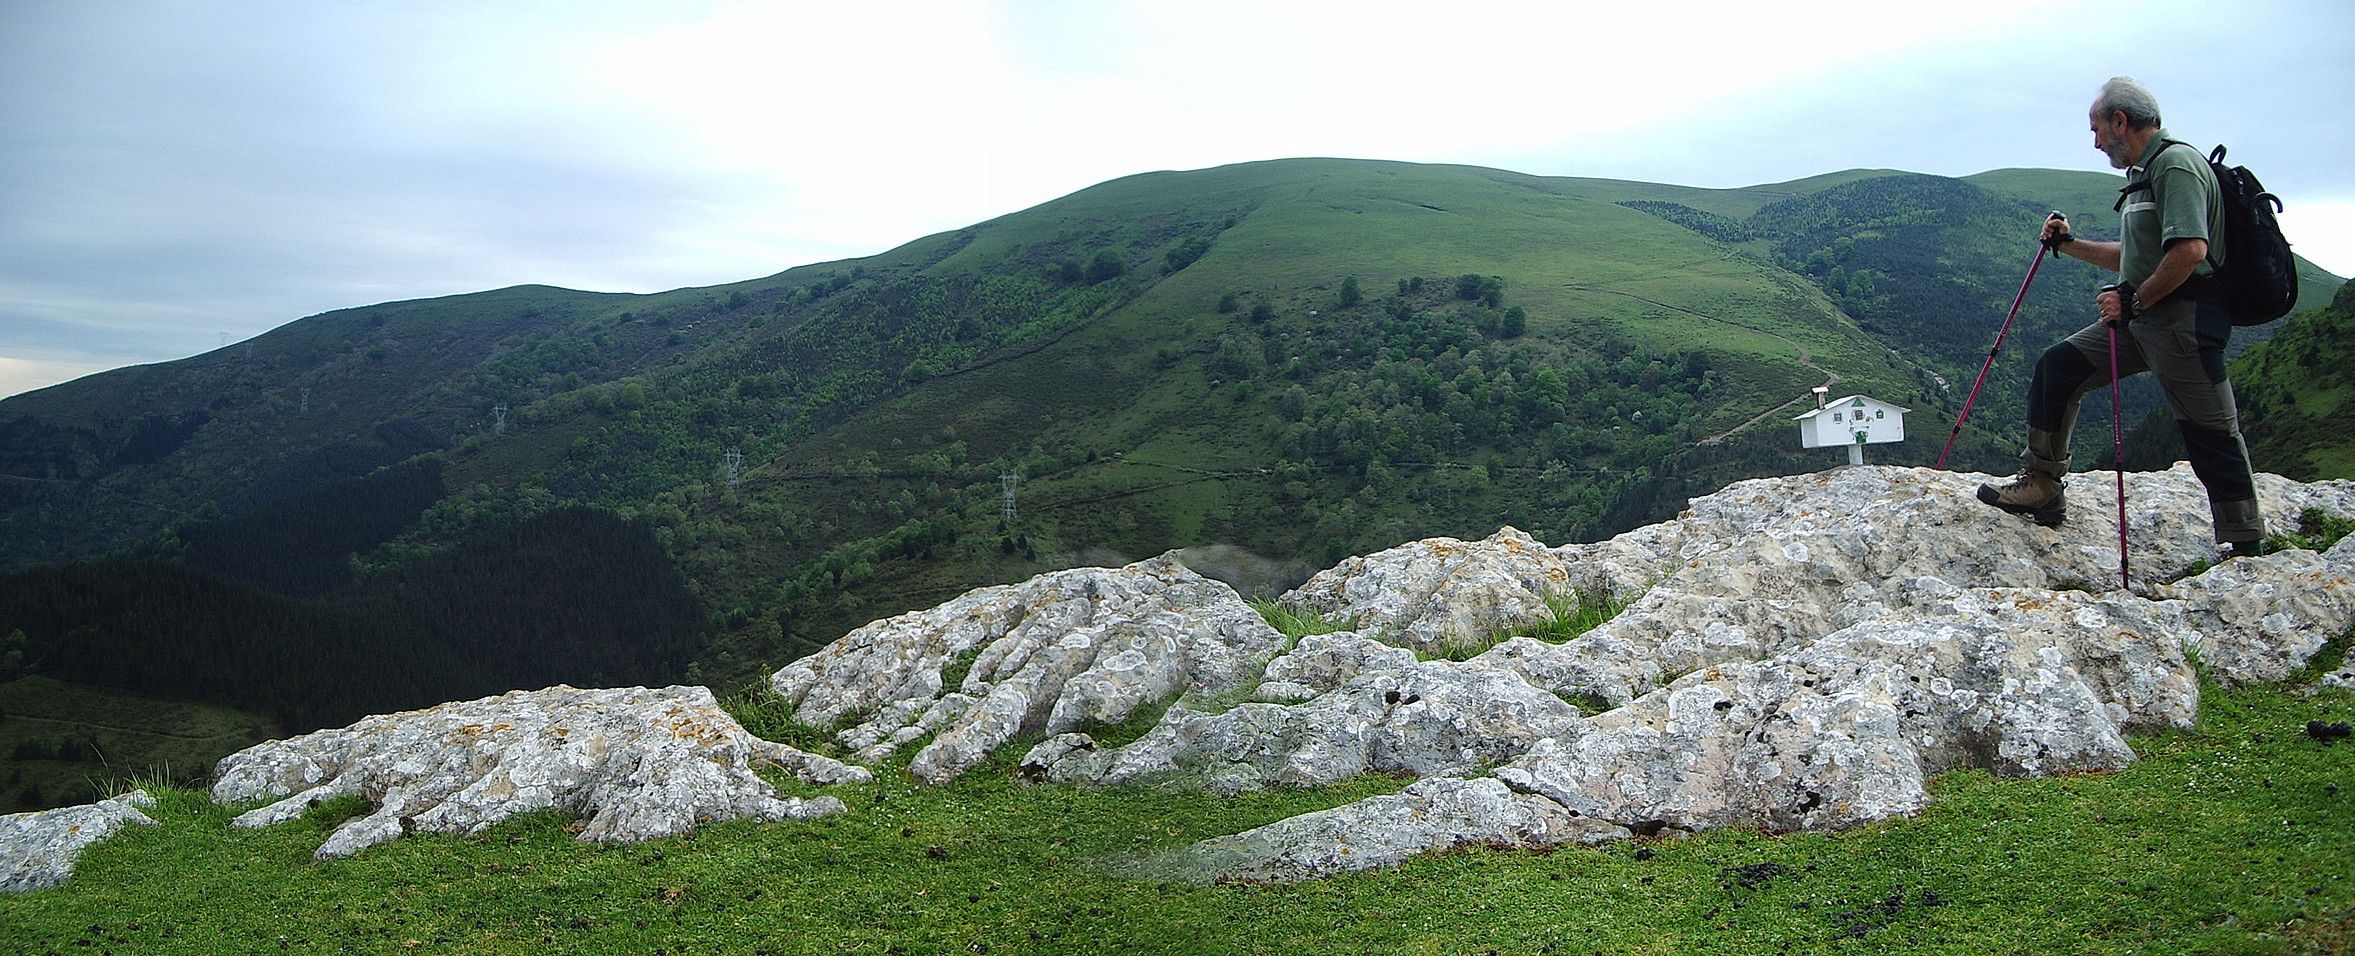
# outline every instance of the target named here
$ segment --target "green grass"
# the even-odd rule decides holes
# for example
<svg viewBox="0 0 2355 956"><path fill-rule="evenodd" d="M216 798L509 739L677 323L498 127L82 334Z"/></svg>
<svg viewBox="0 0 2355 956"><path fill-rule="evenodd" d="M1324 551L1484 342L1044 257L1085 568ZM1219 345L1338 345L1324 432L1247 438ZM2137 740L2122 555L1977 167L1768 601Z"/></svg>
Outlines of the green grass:
<svg viewBox="0 0 2355 956"><path fill-rule="evenodd" d="M1435 652L1425 655L1425 659L1442 659L1460 662L1468 660L1507 640L1517 637L1526 637L1546 643L1560 644L1582 635L1613 618L1633 601L1634 597L1618 598L1606 593L1580 593L1564 592L1544 595L1549 614L1544 618L1502 629L1477 640L1445 644ZM1586 709L1591 709L1584 700L1576 702Z"/></svg>
<svg viewBox="0 0 2355 956"><path fill-rule="evenodd" d="M1267 623L1288 638L1287 649L1297 645L1301 638L1313 635L1339 632L1353 628L1354 622L1335 622L1312 612L1305 612L1272 600L1255 600L1248 603Z"/></svg>
<svg viewBox="0 0 2355 956"><path fill-rule="evenodd" d="M1399 869L1296 885L1180 886L1134 880L1122 860L1398 788L1404 781L1376 777L1331 788L1224 799L1177 789L1029 787L1010 782L1007 756L944 788L920 788L896 772L875 783L836 789L851 811L819 822L713 825L692 836L631 846L579 844L560 814L542 814L472 837L418 836L322 865L308 854L359 802L331 801L291 824L260 831L230 830L225 809L188 790L162 792L156 828L133 828L90 852L66 887L0 899L0 935L21 952L598 952L1683 953L2267 953L2344 952L2355 939L2355 883L2345 878L2355 838L2355 745L2318 743L2301 732L2306 720L2348 720L2355 696L2280 688L2210 691L2197 730L2136 738L2140 763L2119 773L2022 782L1962 771L1933 781L1934 804L1919 817L1840 833L1779 836L1724 830L1686 839L1544 852L1480 849L1422 857Z"/></svg>

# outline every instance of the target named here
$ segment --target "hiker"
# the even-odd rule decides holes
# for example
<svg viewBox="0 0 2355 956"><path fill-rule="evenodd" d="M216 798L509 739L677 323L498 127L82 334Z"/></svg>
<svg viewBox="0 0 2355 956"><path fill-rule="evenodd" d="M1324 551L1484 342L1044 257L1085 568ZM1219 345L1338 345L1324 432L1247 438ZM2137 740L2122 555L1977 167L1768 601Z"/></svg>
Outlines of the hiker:
<svg viewBox="0 0 2355 956"><path fill-rule="evenodd" d="M2066 218L2056 213L2043 224L2042 241L2056 252L2120 274L2120 283L2096 299L2099 320L2044 351L2035 368L2028 398L2028 438L2021 472L2007 483L1982 485L1980 500L2047 526L2059 525L2065 516L2061 477L2067 472L2070 438L2084 394L2111 382L2110 325L2117 333L2116 375L2153 372L2180 430L2193 468L2208 492L2215 535L2226 559L2261 553L2265 529L2223 355L2233 323L2219 282L2211 278L2225 257L2218 185L2208 164L2195 148L2170 146L2152 93L2130 77L2116 77L2104 84L2089 113L2095 147L2127 175L2120 243L2073 238Z"/></svg>

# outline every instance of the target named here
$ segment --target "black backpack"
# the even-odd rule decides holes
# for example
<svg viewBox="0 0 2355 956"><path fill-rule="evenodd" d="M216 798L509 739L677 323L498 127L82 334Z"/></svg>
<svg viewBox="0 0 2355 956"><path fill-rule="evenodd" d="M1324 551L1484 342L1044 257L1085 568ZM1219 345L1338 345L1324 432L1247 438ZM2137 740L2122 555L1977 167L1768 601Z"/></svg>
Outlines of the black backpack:
<svg viewBox="0 0 2355 956"><path fill-rule="evenodd" d="M2297 297L2296 261L2275 216L2283 208L2279 198L2265 189L2249 168L2225 166L2226 147L2219 145L2206 157L2219 187L2228 259L2215 277L2224 284L2225 297L2235 325L2260 325L2284 316L2294 308ZM2120 189L2119 209L2131 193L2153 188L2147 179ZM2192 148L2188 143L2169 139L2164 144Z"/></svg>

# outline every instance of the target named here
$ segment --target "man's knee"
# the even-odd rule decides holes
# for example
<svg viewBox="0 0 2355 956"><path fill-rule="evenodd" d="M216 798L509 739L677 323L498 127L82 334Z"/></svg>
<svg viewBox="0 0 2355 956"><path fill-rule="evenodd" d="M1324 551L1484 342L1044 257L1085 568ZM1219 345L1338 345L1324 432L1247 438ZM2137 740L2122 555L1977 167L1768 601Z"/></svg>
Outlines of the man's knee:
<svg viewBox="0 0 2355 956"><path fill-rule="evenodd" d="M2030 427L2059 432L2071 402L2095 373L2095 367L2082 351L2070 342L2063 340L2046 349L2037 361L2031 383L2029 399Z"/></svg>
<svg viewBox="0 0 2355 956"><path fill-rule="evenodd" d="M2082 380L2093 373L2094 365L2081 349L2071 342L2065 339L2047 348L2040 356L2037 365L2038 373L2058 376L2068 379Z"/></svg>

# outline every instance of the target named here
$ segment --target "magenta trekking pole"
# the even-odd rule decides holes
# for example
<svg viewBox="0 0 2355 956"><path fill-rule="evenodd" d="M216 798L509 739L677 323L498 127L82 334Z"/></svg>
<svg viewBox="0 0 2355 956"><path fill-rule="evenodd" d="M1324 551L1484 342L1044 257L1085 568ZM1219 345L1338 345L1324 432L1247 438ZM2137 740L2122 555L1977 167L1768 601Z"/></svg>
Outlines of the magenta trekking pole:
<svg viewBox="0 0 2355 956"><path fill-rule="evenodd" d="M1986 359L1934 467L1943 469L1953 446L1997 357L2043 259L2052 246L2040 240L2039 249L2019 289ZM2060 212L2054 211L2049 218L2062 218Z"/></svg>
<svg viewBox="0 0 2355 956"><path fill-rule="evenodd" d="M2116 487L2120 573L2122 590L2130 589L2128 565L2128 542L2125 496L2121 389L2119 381L2118 336L2117 325L2111 322L2108 326L2108 340L2111 376L2110 385L2113 413L2114 462ZM2121 295L2126 297L2122 309L2131 309L2131 288L2122 290Z"/></svg>

